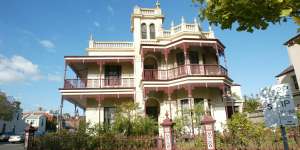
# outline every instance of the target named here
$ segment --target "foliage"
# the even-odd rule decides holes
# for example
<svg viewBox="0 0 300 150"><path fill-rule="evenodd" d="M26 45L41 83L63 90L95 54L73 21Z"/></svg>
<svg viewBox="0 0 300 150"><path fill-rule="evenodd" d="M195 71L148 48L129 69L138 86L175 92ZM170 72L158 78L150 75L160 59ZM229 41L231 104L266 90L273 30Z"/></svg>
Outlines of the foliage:
<svg viewBox="0 0 300 150"><path fill-rule="evenodd" d="M252 125L252 124L247 118L245 114L235 113L229 121L228 119L227 125L228 129L232 139L231 138L232 145L236 145L242 147L246 147L249 143L250 142L248 136L251 135L251 131L253 126Z"/></svg>
<svg viewBox="0 0 300 150"><path fill-rule="evenodd" d="M243 113L244 112L246 112L251 113L256 111L260 105L259 100L259 99L252 96L252 97L246 99L244 103Z"/></svg>
<svg viewBox="0 0 300 150"><path fill-rule="evenodd" d="M152 136L124 136L117 134L113 132L112 128L107 128L107 125L97 125L90 127L90 125L80 121L79 129L75 132L69 132L66 130L62 130L58 132L54 133L48 133L43 136L35 138L35 144L34 149L39 150L57 150L55 149L66 150L72 149L75 150L93 150L97 149L102 150L125 149L149 149L155 146L155 138Z"/></svg>
<svg viewBox="0 0 300 150"><path fill-rule="evenodd" d="M243 31L252 32L256 29L266 30L270 23L274 24L278 23L285 22L290 18L293 18L296 24L300 25L300 0L191 0L199 6L199 15L201 20L208 19L209 23L217 26L220 25L222 29L231 29L234 23L238 23L237 31Z"/></svg>
<svg viewBox="0 0 300 150"><path fill-rule="evenodd" d="M137 112L139 108L137 104L132 102L128 102L130 103L124 103L117 107L117 114L116 112L114 123L112 124L111 131L115 133L121 134L126 136L139 135L153 135L157 134L157 122L151 118L150 118L146 116L137 116L135 112Z"/></svg>
<svg viewBox="0 0 300 150"><path fill-rule="evenodd" d="M147 117L142 117L138 116L138 117L134 119L132 135L138 136L145 135L152 135L150 136L158 134L158 130L156 129L158 129L157 122L155 122L152 118L145 116Z"/></svg>
<svg viewBox="0 0 300 150"><path fill-rule="evenodd" d="M13 116L17 108L19 107L20 103L21 102L17 102L16 105L16 107L9 102L7 101L7 97L4 95L0 95L0 120L2 120L9 121L13 119Z"/></svg>
<svg viewBox="0 0 300 150"><path fill-rule="evenodd" d="M175 123L174 128L174 132L176 136L181 136L192 133L192 131L188 130L192 128L191 120L193 119L193 127L199 129L198 133L199 131L200 133L201 125L201 120L203 115L205 114L204 105L203 103L197 103L199 104L195 104L193 109L184 109L180 111L181 115L177 116L174 120ZM192 117L191 115L192 113ZM188 127L190 128L187 128Z"/></svg>
<svg viewBox="0 0 300 150"><path fill-rule="evenodd" d="M49 131L56 131L57 122L56 118L55 118L51 120L50 121L47 117L46 124L46 130Z"/></svg>

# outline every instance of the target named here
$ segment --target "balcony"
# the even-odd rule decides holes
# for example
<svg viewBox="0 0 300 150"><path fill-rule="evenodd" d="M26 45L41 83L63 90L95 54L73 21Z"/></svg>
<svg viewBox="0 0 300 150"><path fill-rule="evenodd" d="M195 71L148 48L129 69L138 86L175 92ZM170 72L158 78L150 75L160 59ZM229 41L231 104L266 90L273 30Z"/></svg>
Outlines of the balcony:
<svg viewBox="0 0 300 150"><path fill-rule="evenodd" d="M75 89L94 88L133 88L134 86L134 78L106 78L102 79L65 79L64 84L64 88L67 89Z"/></svg>
<svg viewBox="0 0 300 150"><path fill-rule="evenodd" d="M189 65L184 65L169 69L160 70L158 69L144 69L143 78L144 81L152 81L167 80L171 80L189 76L207 76L205 77L214 76L227 76L227 69L220 65L209 65L191 64L187 64Z"/></svg>

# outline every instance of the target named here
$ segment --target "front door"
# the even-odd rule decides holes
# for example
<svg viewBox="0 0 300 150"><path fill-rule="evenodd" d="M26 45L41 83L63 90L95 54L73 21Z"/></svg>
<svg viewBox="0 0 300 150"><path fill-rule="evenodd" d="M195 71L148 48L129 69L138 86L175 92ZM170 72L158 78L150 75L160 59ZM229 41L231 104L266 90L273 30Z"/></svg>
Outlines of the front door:
<svg viewBox="0 0 300 150"><path fill-rule="evenodd" d="M157 107L150 106L146 107L146 113L148 116L156 121L158 121L158 117L159 113L158 111L158 107Z"/></svg>

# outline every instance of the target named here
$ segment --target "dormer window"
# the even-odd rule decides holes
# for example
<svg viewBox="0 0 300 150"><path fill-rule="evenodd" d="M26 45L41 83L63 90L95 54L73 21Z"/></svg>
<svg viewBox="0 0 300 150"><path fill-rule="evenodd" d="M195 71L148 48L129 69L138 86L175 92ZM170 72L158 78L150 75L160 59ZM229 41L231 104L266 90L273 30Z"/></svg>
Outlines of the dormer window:
<svg viewBox="0 0 300 150"><path fill-rule="evenodd" d="M150 24L150 39L155 39L155 25L154 24Z"/></svg>
<svg viewBox="0 0 300 150"><path fill-rule="evenodd" d="M142 39L146 39L147 37L147 27L145 23L144 22L141 26L141 37Z"/></svg>

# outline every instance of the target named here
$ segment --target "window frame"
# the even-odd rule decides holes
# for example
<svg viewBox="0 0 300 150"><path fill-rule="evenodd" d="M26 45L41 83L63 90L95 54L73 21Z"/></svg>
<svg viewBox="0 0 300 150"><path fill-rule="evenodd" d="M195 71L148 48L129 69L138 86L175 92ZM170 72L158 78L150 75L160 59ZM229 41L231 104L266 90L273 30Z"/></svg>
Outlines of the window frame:
<svg viewBox="0 0 300 150"><path fill-rule="evenodd" d="M152 22L149 26L150 35L150 39L155 39L155 35L156 37L155 32L155 26Z"/></svg>
<svg viewBox="0 0 300 150"><path fill-rule="evenodd" d="M112 107L103 107L103 112L104 110L103 116L104 114L103 120L104 118L104 124L112 124L115 120L116 107L110 106Z"/></svg>
<svg viewBox="0 0 300 150"><path fill-rule="evenodd" d="M147 27L146 23L142 23L141 26L141 39L147 39Z"/></svg>

